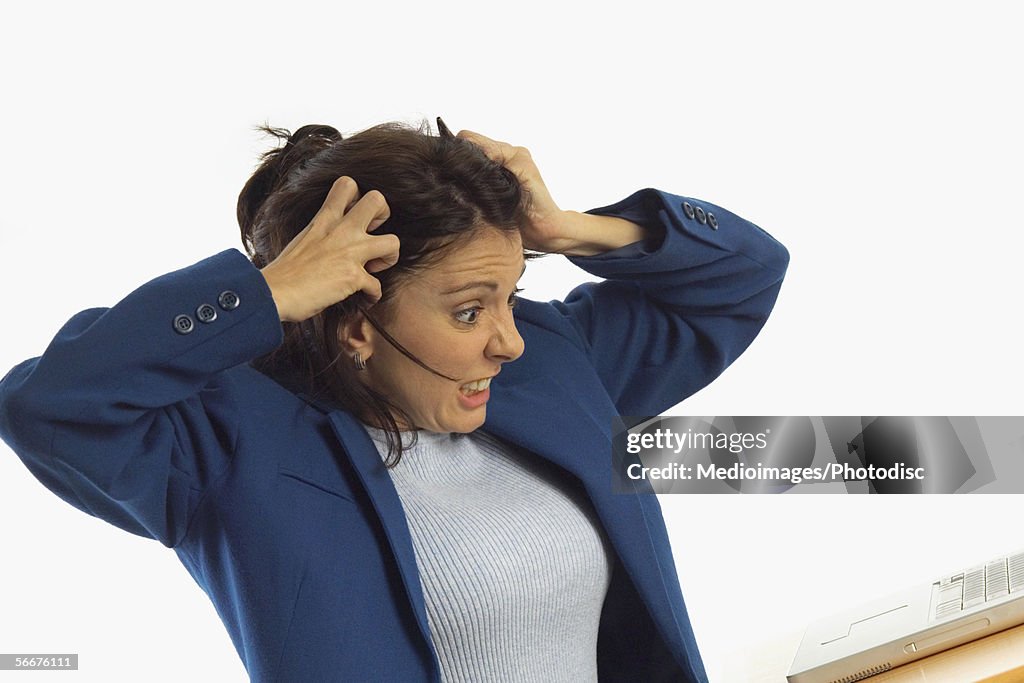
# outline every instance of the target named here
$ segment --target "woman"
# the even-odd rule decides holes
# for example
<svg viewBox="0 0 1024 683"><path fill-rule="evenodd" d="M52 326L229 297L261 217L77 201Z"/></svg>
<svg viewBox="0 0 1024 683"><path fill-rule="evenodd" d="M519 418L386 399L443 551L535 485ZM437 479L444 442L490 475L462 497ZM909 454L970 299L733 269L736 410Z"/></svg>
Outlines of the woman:
<svg viewBox="0 0 1024 683"><path fill-rule="evenodd" d="M19 363L0 382L0 434L44 486L85 512L172 548L216 607L251 678L258 681L392 680L705 681L705 673L688 618L657 497L610 492L610 420L616 415L656 415L711 382L753 341L774 305L789 258L786 249L760 228L714 204L646 187L609 206L580 213L557 208L528 152L465 130L454 137L438 118L439 137L398 124L381 124L345 139L328 126L264 130L289 139L284 148L270 151L239 197L238 217L249 258L232 248L145 283L113 307L82 310L61 328L42 356ZM543 303L515 297L525 260L540 253L560 253L605 282L580 285L561 301Z"/></svg>

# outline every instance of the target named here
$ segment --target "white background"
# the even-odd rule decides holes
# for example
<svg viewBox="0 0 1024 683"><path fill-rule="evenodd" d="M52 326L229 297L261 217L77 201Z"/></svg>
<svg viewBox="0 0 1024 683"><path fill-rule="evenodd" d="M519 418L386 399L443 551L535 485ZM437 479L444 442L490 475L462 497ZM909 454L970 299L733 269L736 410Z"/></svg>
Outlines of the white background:
<svg viewBox="0 0 1024 683"><path fill-rule="evenodd" d="M549 2L451 6L435 3L223 4L20 3L4 10L0 251L4 317L0 372L42 352L59 327L79 309L113 305L141 283L240 243L235 213L236 196L270 142L251 130L264 121L293 130L307 123L329 123L347 134L383 121L442 117L455 132L465 127L529 149L561 208L582 210L611 203L647 186L717 203L761 226L790 248L792 260L776 309L758 339L720 378L671 412L698 415L1021 415L1020 309L1022 236L1019 68L1024 59L1011 3L858 3L839 8L819 3L630 3L610 10ZM684 593L711 681L740 680L744 659L755 660L779 633L795 632L824 613L1024 545L1015 534L1019 496L822 496L661 496ZM80 513L43 488L5 445L0 444L0 652L78 652L81 671L31 675L39 679L105 681L246 680L244 670L210 602L168 549ZM592 277L557 256L531 263L523 282L526 297L547 301Z"/></svg>

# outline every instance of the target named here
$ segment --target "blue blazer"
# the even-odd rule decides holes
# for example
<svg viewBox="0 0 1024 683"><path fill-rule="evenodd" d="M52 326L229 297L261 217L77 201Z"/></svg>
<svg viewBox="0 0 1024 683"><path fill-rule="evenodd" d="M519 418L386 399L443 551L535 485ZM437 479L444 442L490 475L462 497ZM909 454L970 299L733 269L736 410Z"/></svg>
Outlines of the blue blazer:
<svg viewBox="0 0 1024 683"><path fill-rule="evenodd" d="M75 507L134 534L158 540L173 551L216 606L252 681L440 681L440 668L430 636L411 538L396 490L362 424L344 410L297 393L248 364L282 344L284 331L269 289L260 271L238 249L229 249L141 285L112 307L82 310L65 323L41 356L22 361L0 379L0 435L42 484ZM600 680L706 681L657 496L611 493L611 429L614 415L658 415L715 379L754 340L774 305L790 257L783 246L756 225L711 203L645 187L616 203L587 212L630 219L649 230L648 239L599 255L568 260L605 281L580 285L562 301L523 301L514 311L526 352L494 379L484 430L539 455L573 474L587 493L616 552L611 582L600 617L597 657ZM190 332L176 322L183 313L192 317Z"/></svg>

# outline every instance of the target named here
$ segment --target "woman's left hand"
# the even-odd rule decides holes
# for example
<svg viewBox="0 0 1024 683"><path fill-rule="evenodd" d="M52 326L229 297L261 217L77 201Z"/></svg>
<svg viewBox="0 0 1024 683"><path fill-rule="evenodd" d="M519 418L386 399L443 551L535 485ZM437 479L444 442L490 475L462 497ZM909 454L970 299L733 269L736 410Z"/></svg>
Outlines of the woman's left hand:
<svg viewBox="0 0 1024 683"><path fill-rule="evenodd" d="M501 164L516 175L519 181L528 191L533 200L527 221L520 231L524 248L540 252L561 253L577 245L571 213L560 209L553 200L527 148L491 139L481 134L463 129L455 137L469 141L480 147L489 158Z"/></svg>

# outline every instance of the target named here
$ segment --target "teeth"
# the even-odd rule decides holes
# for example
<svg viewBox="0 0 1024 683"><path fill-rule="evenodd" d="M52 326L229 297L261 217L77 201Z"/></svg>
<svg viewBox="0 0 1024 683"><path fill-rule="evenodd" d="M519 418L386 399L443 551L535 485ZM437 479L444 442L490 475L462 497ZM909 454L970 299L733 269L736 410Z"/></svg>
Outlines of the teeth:
<svg viewBox="0 0 1024 683"><path fill-rule="evenodd" d="M469 394L481 391L489 387L491 379L486 377L485 379L479 380L462 385L459 389L464 393Z"/></svg>

